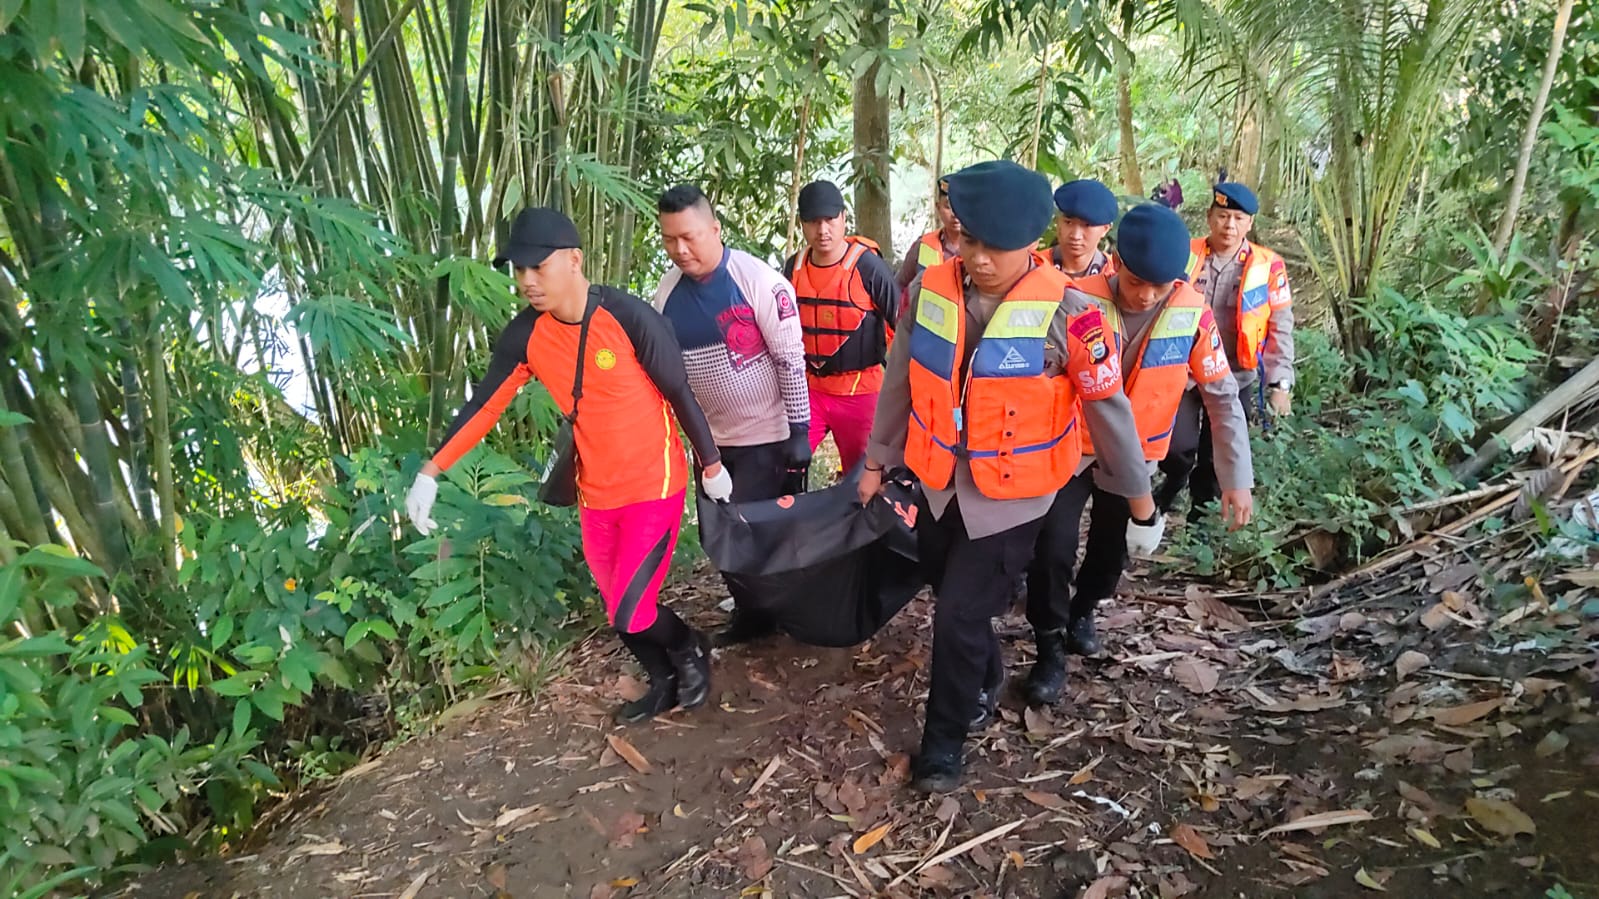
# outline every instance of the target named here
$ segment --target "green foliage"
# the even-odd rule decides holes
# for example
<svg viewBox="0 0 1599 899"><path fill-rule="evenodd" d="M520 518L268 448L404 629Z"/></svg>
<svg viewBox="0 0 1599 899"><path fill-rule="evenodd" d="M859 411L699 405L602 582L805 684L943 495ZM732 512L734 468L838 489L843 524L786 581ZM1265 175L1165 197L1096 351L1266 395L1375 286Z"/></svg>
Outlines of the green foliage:
<svg viewBox="0 0 1599 899"><path fill-rule="evenodd" d="M1447 465L1453 452L1472 443L1479 428L1521 408L1529 365L1540 358L1517 319L1501 313L1473 318L1449 310L1427 296L1413 299L1390 289L1359 308L1382 353L1361 353L1352 365L1316 330L1297 334L1299 362L1294 415L1253 440L1257 518L1235 534L1225 532L1214 514L1181 532L1173 554L1192 558L1195 570L1206 576L1223 572L1252 581L1260 588L1300 586L1313 572L1311 556L1299 539L1313 528L1333 537L1348 562L1357 564L1370 551L1399 537L1394 509L1440 496L1460 486Z"/></svg>

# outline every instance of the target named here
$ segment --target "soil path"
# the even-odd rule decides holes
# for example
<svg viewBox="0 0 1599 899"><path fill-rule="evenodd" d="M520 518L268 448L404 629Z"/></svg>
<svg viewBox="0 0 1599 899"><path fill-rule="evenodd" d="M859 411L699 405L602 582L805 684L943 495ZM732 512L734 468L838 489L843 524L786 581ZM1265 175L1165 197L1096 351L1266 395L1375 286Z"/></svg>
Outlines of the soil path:
<svg viewBox="0 0 1599 899"><path fill-rule="evenodd" d="M1592 709L1596 668L1591 629L1573 652L1501 651L1515 636L1418 624L1432 600L1390 595L1383 604L1292 623L1261 621L1192 588L1181 596L1133 595L1103 609L1107 658L1073 663L1069 699L1047 712L1024 712L1012 696L1001 720L973 744L965 786L947 797L921 797L904 786L927 682L929 601L918 598L871 642L851 650L818 650L782 638L717 654L712 705L631 729L611 725L608 710L638 685L614 640L601 636L577 647L566 673L534 700L498 700L347 774L282 822L256 851L156 871L121 891L125 897L556 897L887 896L1098 897L1419 895L1441 889L1468 896L1598 895L1599 728ZM720 583L703 574L675 588L675 605L700 627L716 627ZM1000 621L1013 680L1024 675L1033 651L1021 617ZM1309 829L1310 814L1341 822Z"/></svg>

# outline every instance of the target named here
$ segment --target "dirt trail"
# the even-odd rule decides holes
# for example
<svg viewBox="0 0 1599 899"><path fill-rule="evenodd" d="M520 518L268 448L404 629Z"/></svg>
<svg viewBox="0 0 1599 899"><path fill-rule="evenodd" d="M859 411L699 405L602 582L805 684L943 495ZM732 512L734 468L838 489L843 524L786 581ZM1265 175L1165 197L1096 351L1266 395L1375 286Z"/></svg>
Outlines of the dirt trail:
<svg viewBox="0 0 1599 899"><path fill-rule="evenodd" d="M1073 664L1070 700L1045 713L1022 712L1015 698L971 752L966 787L948 797L921 797L904 786L927 676L928 601L916 600L872 642L852 650L817 650L782 638L717 655L714 706L626 730L610 724L608 710L637 685L613 640L601 637L578 647L568 673L534 701L500 701L347 775L275 829L258 852L158 870L121 891L125 897L430 897L994 896L1342 896L1372 893L1539 896L1559 882L1574 896L1599 895L1599 845L1590 820L1599 798L1599 730L1592 708L1596 667L1591 631L1575 653L1495 653L1493 635L1415 624L1430 601L1406 596L1298 624L1247 619L1233 607L1192 589L1184 596L1135 596L1103 609L1109 657ZM675 605L703 628L718 624L719 583L703 575L676 589ZM1013 679L1031 662L1030 632L1019 616L1000 622ZM1307 816L1337 812L1369 820L1265 834Z"/></svg>

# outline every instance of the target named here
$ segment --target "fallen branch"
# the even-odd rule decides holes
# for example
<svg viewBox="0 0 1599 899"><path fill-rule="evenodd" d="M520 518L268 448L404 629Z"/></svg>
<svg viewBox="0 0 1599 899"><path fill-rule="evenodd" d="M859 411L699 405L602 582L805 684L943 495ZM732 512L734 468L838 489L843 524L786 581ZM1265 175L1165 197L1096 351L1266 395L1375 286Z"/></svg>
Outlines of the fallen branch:
<svg viewBox="0 0 1599 899"><path fill-rule="evenodd" d="M1003 836L1027 822L1028 818L1023 818L1008 824L997 827L941 853L935 855L911 868L889 883L885 889L890 889L911 876L964 853L983 844Z"/></svg>
<svg viewBox="0 0 1599 899"><path fill-rule="evenodd" d="M1455 476L1465 479L1475 476L1490 464L1503 452L1512 446L1531 430L1572 407L1586 398L1590 391L1599 386L1599 358L1595 358L1503 428L1454 469Z"/></svg>
<svg viewBox="0 0 1599 899"><path fill-rule="evenodd" d="M1437 544L1442 539L1460 533L1499 510L1514 503L1520 494L1519 490L1513 490L1483 505L1472 513L1420 536L1389 554L1380 557L1318 588L1316 595L1325 595L1356 580L1390 569L1415 557L1424 549ZM1572 483L1588 463L1599 458L1599 446L1592 447L1576 457L1558 466L1560 472L1567 477L1566 484Z"/></svg>

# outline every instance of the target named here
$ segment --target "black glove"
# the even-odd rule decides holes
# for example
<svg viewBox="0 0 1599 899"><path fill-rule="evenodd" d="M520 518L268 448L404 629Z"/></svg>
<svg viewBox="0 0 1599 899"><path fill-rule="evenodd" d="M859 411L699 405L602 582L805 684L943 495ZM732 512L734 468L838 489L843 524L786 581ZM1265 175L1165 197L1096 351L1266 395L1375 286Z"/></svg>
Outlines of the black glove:
<svg viewBox="0 0 1599 899"><path fill-rule="evenodd" d="M812 454L809 438L809 427L808 423L790 423L790 434L784 446L785 460L789 470L807 468L812 458Z"/></svg>

